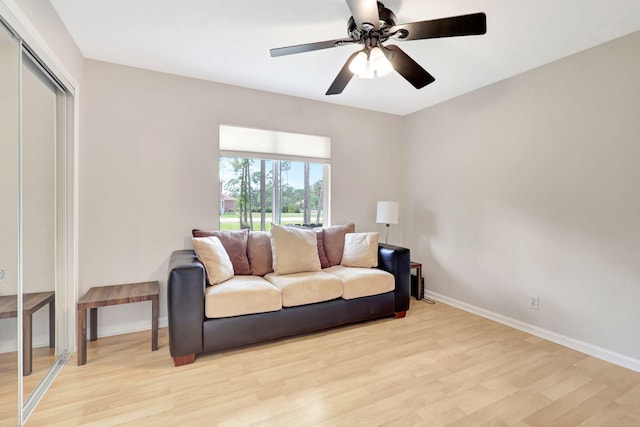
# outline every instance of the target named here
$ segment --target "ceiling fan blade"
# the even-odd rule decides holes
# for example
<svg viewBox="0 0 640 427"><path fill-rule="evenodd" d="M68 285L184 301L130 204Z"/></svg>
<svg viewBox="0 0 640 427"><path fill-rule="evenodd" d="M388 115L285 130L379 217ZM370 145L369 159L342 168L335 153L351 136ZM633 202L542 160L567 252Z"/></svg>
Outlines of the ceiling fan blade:
<svg viewBox="0 0 640 427"><path fill-rule="evenodd" d="M350 39L342 39L330 40L298 45L270 49L270 53L271 57L275 57L294 54L307 52L336 47L356 42L354 40L349 38Z"/></svg>
<svg viewBox="0 0 640 427"><path fill-rule="evenodd" d="M354 74L349 68L350 63L353 59L360 51L356 51L350 56L327 91L325 95L333 95L341 93L352 78Z"/></svg>
<svg viewBox="0 0 640 427"><path fill-rule="evenodd" d="M371 24L378 31L380 27L380 21L378 9L378 2L375 0L347 0L347 4L358 27L361 29L364 23Z"/></svg>
<svg viewBox="0 0 640 427"><path fill-rule="evenodd" d="M485 34L487 29L486 24L486 16L483 12L446 18L397 25L391 28L388 32L392 33L403 30L408 33L406 37L401 37L400 40L408 40L425 39L447 37Z"/></svg>
<svg viewBox="0 0 640 427"><path fill-rule="evenodd" d="M397 72L417 89L419 89L435 81L435 78L431 75L396 45L388 45L383 48L387 51L387 57L396 72Z"/></svg>

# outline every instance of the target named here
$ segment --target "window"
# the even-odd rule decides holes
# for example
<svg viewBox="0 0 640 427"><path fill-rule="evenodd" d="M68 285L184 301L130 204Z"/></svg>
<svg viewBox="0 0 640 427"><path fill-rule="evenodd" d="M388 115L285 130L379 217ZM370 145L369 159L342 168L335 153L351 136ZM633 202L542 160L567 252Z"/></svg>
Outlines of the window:
<svg viewBox="0 0 640 427"><path fill-rule="evenodd" d="M296 224L312 226L328 223L328 214L329 199L328 195L330 166L330 140L325 137L225 126L220 126L220 230L247 228L255 230L270 230L270 223L283 224Z"/></svg>

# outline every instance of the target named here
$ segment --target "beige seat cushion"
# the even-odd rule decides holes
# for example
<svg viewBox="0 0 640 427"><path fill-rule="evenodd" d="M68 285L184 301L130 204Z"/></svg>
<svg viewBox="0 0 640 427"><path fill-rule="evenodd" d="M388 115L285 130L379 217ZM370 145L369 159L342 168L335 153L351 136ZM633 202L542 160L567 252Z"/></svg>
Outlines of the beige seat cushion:
<svg viewBox="0 0 640 427"><path fill-rule="evenodd" d="M395 281L393 275L385 271L375 268L362 268L338 266L333 266L323 270L323 272L337 277L342 280L343 292L342 297L347 300L362 297L381 294L395 290Z"/></svg>
<svg viewBox="0 0 640 427"><path fill-rule="evenodd" d="M207 318L218 318L265 312L276 311L280 310L282 307L281 293L279 289L261 277L255 276L236 276L222 283L207 287L205 291L205 314Z"/></svg>
<svg viewBox="0 0 640 427"><path fill-rule="evenodd" d="M305 272L283 275L277 275L271 272L263 277L280 289L282 294L282 303L283 307L291 307L331 300L342 296L342 283L340 279L334 275L329 274L322 272Z"/></svg>

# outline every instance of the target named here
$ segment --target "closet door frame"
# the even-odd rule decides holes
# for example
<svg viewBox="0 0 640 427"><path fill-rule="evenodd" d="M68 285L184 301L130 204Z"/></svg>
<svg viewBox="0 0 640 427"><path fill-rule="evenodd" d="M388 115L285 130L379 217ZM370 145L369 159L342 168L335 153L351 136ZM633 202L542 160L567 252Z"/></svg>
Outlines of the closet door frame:
<svg viewBox="0 0 640 427"><path fill-rule="evenodd" d="M62 150L63 161L65 168L60 184L64 193L64 202L62 208L64 212L64 232L57 245L57 250L62 250L65 255L64 266L64 276L60 279L63 287L64 301L59 302L57 312L63 316L63 321L58 323L64 330L65 342L60 350L55 362L37 387L25 401L22 394L22 355L18 357L19 369L17 407L19 425L23 425L61 369L71 353L75 352L75 329L75 303L77 299L78 217L78 156L79 134L79 83L64 67L58 57L15 2L11 0L0 0L0 22L22 45L21 59L24 51L37 60L39 66L43 68L65 92L64 99L59 104L66 115L66 122L61 130L64 134L65 140ZM22 299L18 298L19 317L18 351L21 352ZM20 283L16 293L21 296L22 290Z"/></svg>

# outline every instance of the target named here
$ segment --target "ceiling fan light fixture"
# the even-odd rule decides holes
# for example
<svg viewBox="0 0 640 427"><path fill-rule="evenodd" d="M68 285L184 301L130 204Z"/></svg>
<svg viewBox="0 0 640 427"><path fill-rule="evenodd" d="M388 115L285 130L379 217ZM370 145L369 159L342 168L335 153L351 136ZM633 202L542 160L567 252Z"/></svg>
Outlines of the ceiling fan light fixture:
<svg viewBox="0 0 640 427"><path fill-rule="evenodd" d="M369 59L373 69L377 77L382 77L390 73L393 69L392 65L382 50L378 47L374 47L370 53Z"/></svg>
<svg viewBox="0 0 640 427"><path fill-rule="evenodd" d="M363 50L356 55L351 62L349 66L349 70L360 78L368 78L370 79L374 77L373 68L372 70L371 64L366 52Z"/></svg>
<svg viewBox="0 0 640 427"><path fill-rule="evenodd" d="M373 47L368 54L363 50L356 55L349 65L349 70L359 78L372 79L376 77L382 77L390 73L393 69L392 65L386 57L383 51L378 47Z"/></svg>

